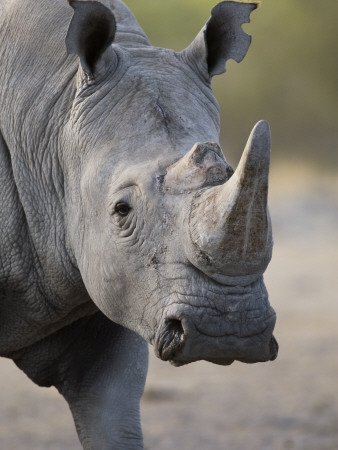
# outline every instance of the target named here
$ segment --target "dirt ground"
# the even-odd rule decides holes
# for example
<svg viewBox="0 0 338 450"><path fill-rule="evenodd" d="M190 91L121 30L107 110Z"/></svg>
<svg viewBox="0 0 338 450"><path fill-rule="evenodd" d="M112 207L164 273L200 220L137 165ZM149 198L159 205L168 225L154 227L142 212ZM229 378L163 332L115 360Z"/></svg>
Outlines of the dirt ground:
<svg viewBox="0 0 338 450"><path fill-rule="evenodd" d="M181 368L174 368L151 356L149 373L145 394L142 401L142 418L146 450L170 450L179 448L183 450L338 450L338 179L331 176L323 176L319 170L305 171L293 165L293 172L285 167L272 174L270 201L275 241L274 256L265 277L271 301L277 313L276 337L280 346L279 358L274 362L254 365L235 364L226 368L204 363L197 363ZM9 361L2 359L0 363L0 449L13 450L80 450L68 407L55 390L37 388Z"/></svg>

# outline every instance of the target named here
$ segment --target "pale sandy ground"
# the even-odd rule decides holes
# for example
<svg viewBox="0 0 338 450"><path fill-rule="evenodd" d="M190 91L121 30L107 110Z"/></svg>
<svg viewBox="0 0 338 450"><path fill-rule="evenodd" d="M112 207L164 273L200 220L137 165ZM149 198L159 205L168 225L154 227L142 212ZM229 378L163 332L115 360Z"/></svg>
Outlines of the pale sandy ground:
<svg viewBox="0 0 338 450"><path fill-rule="evenodd" d="M151 450L168 450L179 448L183 450L277 450L286 449L309 450L338 450L338 178L322 176L320 169L305 174L296 167L291 173L285 168L272 175L270 202L274 225L275 244L274 257L265 277L271 301L277 312L278 320L275 333L280 345L279 357L275 362L249 366L237 363L227 369L205 363L199 363L176 369L151 357L149 373L145 395L142 404L142 417L146 449ZM68 407L54 390L37 388L10 362L2 358L0 362L1 385L0 396L0 450L80 450Z"/></svg>

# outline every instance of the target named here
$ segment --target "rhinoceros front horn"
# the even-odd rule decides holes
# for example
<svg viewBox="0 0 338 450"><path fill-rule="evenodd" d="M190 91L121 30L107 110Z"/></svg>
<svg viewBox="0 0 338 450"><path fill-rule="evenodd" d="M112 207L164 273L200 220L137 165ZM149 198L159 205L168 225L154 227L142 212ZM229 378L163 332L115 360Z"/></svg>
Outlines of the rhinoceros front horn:
<svg viewBox="0 0 338 450"><path fill-rule="evenodd" d="M196 196L193 202L189 221L190 241L188 255L193 264L218 281L231 284L237 284L239 277L241 282L250 282L264 272L271 258L272 248L272 236L270 219L267 204L269 167L270 159L270 130L267 122L261 121L254 127L235 173L224 184L206 189Z"/></svg>

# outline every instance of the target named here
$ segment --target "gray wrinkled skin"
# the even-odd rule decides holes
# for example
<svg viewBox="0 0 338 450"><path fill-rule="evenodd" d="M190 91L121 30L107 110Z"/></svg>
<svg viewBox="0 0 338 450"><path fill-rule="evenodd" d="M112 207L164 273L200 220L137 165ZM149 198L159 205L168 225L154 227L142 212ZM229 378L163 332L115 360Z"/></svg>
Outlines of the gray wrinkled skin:
<svg viewBox="0 0 338 450"><path fill-rule="evenodd" d="M177 366L202 359L227 366L236 360L250 363L275 359L278 345L272 336L275 320L262 277L271 256L272 243L270 222L266 204L269 148L269 131L266 122L260 122L252 133L245 155L234 175L219 147L219 112L209 84L212 76L224 72L226 59L243 60L251 39L241 28L257 5L223 2L214 9L210 21L187 49L180 53L152 47L129 10L120 1L88 2L0 0L0 205L0 355L11 358L36 384L56 387L68 402L84 449L143 449L138 403L143 391L147 368L147 342L154 345L157 356Z"/></svg>

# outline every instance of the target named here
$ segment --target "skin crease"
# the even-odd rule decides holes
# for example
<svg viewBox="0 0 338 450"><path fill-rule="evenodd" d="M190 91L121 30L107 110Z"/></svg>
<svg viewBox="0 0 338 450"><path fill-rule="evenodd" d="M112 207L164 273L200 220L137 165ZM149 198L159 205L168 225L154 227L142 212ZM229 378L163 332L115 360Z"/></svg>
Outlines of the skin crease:
<svg viewBox="0 0 338 450"><path fill-rule="evenodd" d="M72 412L81 443L85 449L114 448L143 449L139 412L139 401L143 391L147 368L147 342L153 345L158 356L179 365L202 359L226 365L236 359L247 362L267 361L276 355L270 348L275 319L260 272L249 284L222 284L209 277L188 254L189 216L194 196L209 183L187 190L171 190L166 183L167 169L178 161L198 142L217 143L219 139L219 111L210 86L210 75L224 71L225 51L239 62L247 51L249 39L239 26L246 21L254 5L220 5L214 15L226 19L210 21L209 57L214 69L208 67L204 33L199 34L190 47L181 53L152 47L128 9L118 0L103 3L114 11L117 28L112 47L103 40L98 23L97 63L80 65L78 60L86 61L86 39L77 38L87 28L70 24L73 11L65 0L58 0L47 6L42 0L0 0L0 40L4 43L0 51L0 202L2 211L0 225L0 355L11 358L36 383L43 386L54 385L66 399ZM212 47L212 39L227 26L240 37L232 46L225 45L223 53ZM96 12L97 2L76 3L72 5L86 19L85 11ZM98 17L109 18L110 25L116 23L108 11L100 7ZM66 34L69 47L77 54L66 55ZM224 13L235 8L236 14Z"/></svg>

